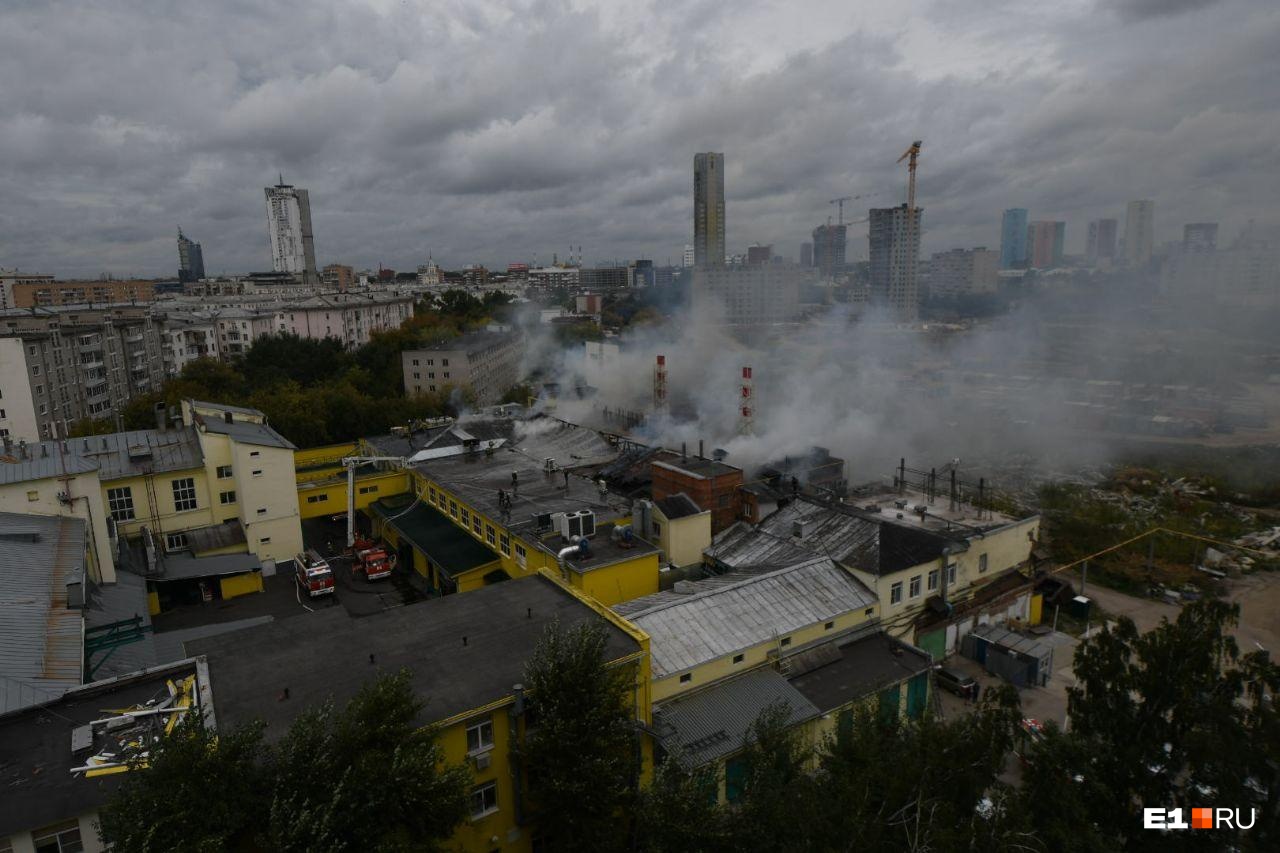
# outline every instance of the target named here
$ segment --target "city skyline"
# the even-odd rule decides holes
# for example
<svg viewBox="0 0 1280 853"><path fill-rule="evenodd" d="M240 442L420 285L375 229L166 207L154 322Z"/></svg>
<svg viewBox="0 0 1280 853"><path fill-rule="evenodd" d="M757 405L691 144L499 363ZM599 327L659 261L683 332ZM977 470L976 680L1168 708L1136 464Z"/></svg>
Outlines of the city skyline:
<svg viewBox="0 0 1280 853"><path fill-rule="evenodd" d="M7 88L0 104L13 118L0 135L0 153L12 166L0 180L9 209L0 215L0 265L69 277L173 274L172 230L181 222L216 259L209 274L271 269L258 192L281 170L316 194L315 227L324 238L316 262L410 269L431 254L448 267L541 259L582 244L586 258L641 257L675 261L692 236L688 160L699 149L726 152L729 253L771 242L790 258L839 195L875 192L884 206L901 202L906 178L893 162L907 140L930 140L920 167L919 203L930 210L921 252L997 243L1002 209L1025 206L1038 219L1068 222L1066 254L1083 254L1088 221L1120 217L1129 199L1157 201L1156 246L1180 238L1182 224L1210 219L1232 236L1251 219L1275 222L1280 173L1270 147L1280 116L1270 84L1280 62L1270 49L1280 29L1264 2L1222 0L1158 8L1142 2L927 16L924 10L872 3L803 17L826 22L820 29L780 9L573 8L554 4L531 11L484 7L471 16L414 3L340 6L314 19L286 2L226 19L152 13L142 2L68 17L32 5L0 12L4 32L41 32L0 52L0 69L44 85ZM545 54L573 59L553 80L523 72ZM1156 78L1139 43L1177 48ZM136 44L139 61L126 62L112 44ZM1210 18L1221 34L1210 42L1198 37ZM606 46L630 61L599 64ZM648 17L653 29L641 40L633 24ZM709 30L717 32L715 50L701 48ZM862 82L853 89L835 84L852 74ZM850 247L862 245L866 231L854 228ZM819 94L829 109L804 109ZM450 94L423 100L424 87ZM511 22L537 23L514 33Z"/></svg>

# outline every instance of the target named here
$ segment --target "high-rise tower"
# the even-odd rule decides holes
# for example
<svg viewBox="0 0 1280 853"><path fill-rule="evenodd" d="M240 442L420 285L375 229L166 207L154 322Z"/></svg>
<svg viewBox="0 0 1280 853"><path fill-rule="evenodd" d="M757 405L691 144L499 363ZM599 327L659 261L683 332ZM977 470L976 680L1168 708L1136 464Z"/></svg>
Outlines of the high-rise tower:
<svg viewBox="0 0 1280 853"><path fill-rule="evenodd" d="M725 259L725 230L724 157L723 153L708 152L696 154L694 162L694 256L695 266L722 265Z"/></svg>
<svg viewBox="0 0 1280 853"><path fill-rule="evenodd" d="M305 282L312 283L318 281L314 251L311 216L308 191L285 184L282 177L276 186L265 188L266 203L274 271L299 274Z"/></svg>
<svg viewBox="0 0 1280 853"><path fill-rule="evenodd" d="M915 208L914 224L908 229L908 208L906 204L893 208L871 209L869 223L870 275L871 299L873 303L886 306L898 321L913 322L918 316L918 291L914 272L917 266L923 208Z"/></svg>
<svg viewBox="0 0 1280 853"><path fill-rule="evenodd" d="M179 227L177 240L179 255L179 270L178 277L181 282L191 282L205 278L205 272L201 245L187 238Z"/></svg>

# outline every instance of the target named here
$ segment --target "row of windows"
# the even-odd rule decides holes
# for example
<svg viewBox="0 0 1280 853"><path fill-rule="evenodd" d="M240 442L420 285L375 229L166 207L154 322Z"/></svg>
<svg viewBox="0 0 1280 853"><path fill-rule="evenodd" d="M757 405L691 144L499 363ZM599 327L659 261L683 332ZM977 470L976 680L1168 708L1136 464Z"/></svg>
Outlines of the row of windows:
<svg viewBox="0 0 1280 853"><path fill-rule="evenodd" d="M492 525L484 524L480 514L469 511L466 506L460 506L456 500L449 498L443 490L437 491L434 486L428 486L428 502L437 506L457 521L464 530L469 528L477 538L482 538L492 547L498 548L504 556L512 557L511 539L505 530L499 535ZM523 567L527 558L527 552L522 546L517 545L518 562Z"/></svg>
<svg viewBox="0 0 1280 853"><path fill-rule="evenodd" d="M915 599L921 596L921 589L922 575L915 575L908 580L908 599ZM903 582L899 581L892 584L890 588L890 604L895 605L901 603L903 599ZM927 587L930 592L937 591L939 584L940 570L935 569L928 572L927 577ZM953 563L947 566L947 583L950 587L955 585L957 564ZM985 553L980 559L980 571L985 571L986 561Z"/></svg>
<svg viewBox="0 0 1280 853"><path fill-rule="evenodd" d="M136 519L134 502L130 486L111 488L107 489L108 507L111 517L118 521L127 521ZM180 512L198 509L194 478L179 478L171 481L175 510ZM222 503L234 502L234 492L224 492ZM231 495L230 500L225 499L227 495Z"/></svg>

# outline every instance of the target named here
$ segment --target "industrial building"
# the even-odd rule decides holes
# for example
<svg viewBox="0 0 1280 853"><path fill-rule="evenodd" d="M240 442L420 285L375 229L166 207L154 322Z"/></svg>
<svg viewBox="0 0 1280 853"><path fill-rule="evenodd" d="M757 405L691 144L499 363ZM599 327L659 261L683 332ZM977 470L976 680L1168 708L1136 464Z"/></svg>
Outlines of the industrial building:
<svg viewBox="0 0 1280 853"><path fill-rule="evenodd" d="M449 387L471 391L477 405L488 405L496 402L508 391L519 383L524 352L524 337L520 332L508 330L487 330L464 334L460 337L417 349L402 351L401 357L405 391L410 395L439 392Z"/></svg>
<svg viewBox="0 0 1280 853"><path fill-rule="evenodd" d="M613 493L596 476L600 468L616 460L619 453L594 431L545 416L475 418L362 441L360 455L404 459L411 478L412 511L393 522L389 517L407 508L384 505L372 520L373 528L396 547L403 566L412 566L435 594L466 592L501 580L529 575L545 567L565 579L571 586L607 605L658 591L660 562L658 548L641 537L632 524L632 501Z"/></svg>

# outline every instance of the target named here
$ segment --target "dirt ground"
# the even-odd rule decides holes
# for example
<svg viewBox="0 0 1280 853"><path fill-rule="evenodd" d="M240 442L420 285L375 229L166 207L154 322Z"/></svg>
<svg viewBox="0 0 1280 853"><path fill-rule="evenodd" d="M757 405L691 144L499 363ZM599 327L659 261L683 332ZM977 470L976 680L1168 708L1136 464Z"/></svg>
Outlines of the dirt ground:
<svg viewBox="0 0 1280 853"><path fill-rule="evenodd" d="M1241 619L1235 633L1241 653L1245 653L1259 649L1280 650L1280 573L1260 573L1230 581L1229 599L1241 605ZM1043 721L1054 720L1060 725L1066 722L1067 699L1066 690L1074 681L1072 662L1078 639L1064 632L1053 632L1041 638L1055 646L1053 675L1045 687L1029 688L1020 691L1023 716ZM1163 618L1176 619L1179 607L1156 599L1136 597L1090 583L1084 592L1112 618L1124 615L1132 619L1141 632L1155 628ZM956 654L946 660L946 666L974 677L985 690L999 683L999 679L985 672L980 664ZM944 717L968 711L972 706L953 694L938 690L938 707Z"/></svg>

